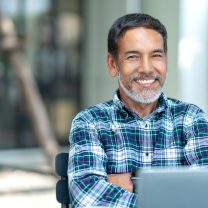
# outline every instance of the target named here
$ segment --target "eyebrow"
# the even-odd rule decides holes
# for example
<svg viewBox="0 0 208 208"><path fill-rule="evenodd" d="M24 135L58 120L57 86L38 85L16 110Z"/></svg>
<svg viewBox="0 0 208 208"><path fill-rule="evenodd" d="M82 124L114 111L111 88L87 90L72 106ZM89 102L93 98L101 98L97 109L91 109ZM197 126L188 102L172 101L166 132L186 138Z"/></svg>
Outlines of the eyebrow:
<svg viewBox="0 0 208 208"><path fill-rule="evenodd" d="M126 50L125 55L134 54L140 54L140 52L136 50L130 50L132 51L127 51Z"/></svg>
<svg viewBox="0 0 208 208"><path fill-rule="evenodd" d="M129 50L131 51L127 51L126 50L125 55L134 54L139 54L142 52L135 50ZM165 53L163 49L155 49L151 52L154 53Z"/></svg>
<svg viewBox="0 0 208 208"><path fill-rule="evenodd" d="M154 52L152 53L165 53L163 49L156 49L152 51Z"/></svg>

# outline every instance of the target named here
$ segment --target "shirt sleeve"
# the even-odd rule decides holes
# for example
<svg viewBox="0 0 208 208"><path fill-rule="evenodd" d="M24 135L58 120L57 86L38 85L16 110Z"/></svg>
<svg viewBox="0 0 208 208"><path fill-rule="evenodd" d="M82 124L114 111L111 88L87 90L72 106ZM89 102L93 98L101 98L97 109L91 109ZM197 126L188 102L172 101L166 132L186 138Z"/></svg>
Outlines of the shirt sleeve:
<svg viewBox="0 0 208 208"><path fill-rule="evenodd" d="M72 207L89 207L93 206L114 207L136 207L137 195L129 192L122 188L107 182L107 174L106 170L107 162L107 157L105 153L104 148L99 140L98 134L94 124L83 121L78 120L74 120L71 130L69 140L70 140L69 161L68 167L69 189L70 196L72 203Z"/></svg>
<svg viewBox="0 0 208 208"><path fill-rule="evenodd" d="M197 112L192 112L192 116L188 116L185 118L185 122L186 136L187 143L184 149L184 155L186 159L188 165L192 167L208 167L208 120L205 114L202 110L198 110Z"/></svg>

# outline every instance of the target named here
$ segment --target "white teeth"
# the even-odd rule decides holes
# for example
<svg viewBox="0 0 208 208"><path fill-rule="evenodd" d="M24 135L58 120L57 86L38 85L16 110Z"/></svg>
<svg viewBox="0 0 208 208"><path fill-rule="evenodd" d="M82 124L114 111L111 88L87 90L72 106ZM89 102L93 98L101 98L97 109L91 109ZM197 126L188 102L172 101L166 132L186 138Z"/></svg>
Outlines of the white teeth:
<svg viewBox="0 0 208 208"><path fill-rule="evenodd" d="M138 80L139 83L144 84L150 84L154 82L154 79L150 80Z"/></svg>

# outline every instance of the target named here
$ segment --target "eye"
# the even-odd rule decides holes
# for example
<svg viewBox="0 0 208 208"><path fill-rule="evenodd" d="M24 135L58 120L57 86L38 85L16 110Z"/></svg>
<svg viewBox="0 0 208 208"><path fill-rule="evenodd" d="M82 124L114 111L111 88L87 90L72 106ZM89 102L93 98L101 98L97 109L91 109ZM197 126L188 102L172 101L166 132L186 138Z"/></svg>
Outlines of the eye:
<svg viewBox="0 0 208 208"><path fill-rule="evenodd" d="M137 55L131 55L127 57L127 60L131 61L135 61L139 59L139 56Z"/></svg>
<svg viewBox="0 0 208 208"><path fill-rule="evenodd" d="M164 55L160 53L157 53L153 54L153 57L156 58L162 58L163 56Z"/></svg>

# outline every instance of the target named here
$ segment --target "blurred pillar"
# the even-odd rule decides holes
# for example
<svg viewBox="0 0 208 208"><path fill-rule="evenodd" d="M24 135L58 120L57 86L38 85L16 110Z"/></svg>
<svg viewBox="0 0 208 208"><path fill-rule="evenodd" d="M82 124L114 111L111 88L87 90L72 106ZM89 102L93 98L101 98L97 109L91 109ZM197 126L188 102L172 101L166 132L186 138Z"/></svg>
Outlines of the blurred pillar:
<svg viewBox="0 0 208 208"><path fill-rule="evenodd" d="M140 11L140 1L138 0L97 0L83 0L83 15L84 27L82 32L83 36L83 43L84 45L82 53L81 65L82 81L81 79L82 87L82 107L84 107L100 102L111 99L115 90L117 89L117 79L111 78L108 72L106 64L107 44L107 37L108 31L113 22L119 17L127 13L136 12Z"/></svg>
<svg viewBox="0 0 208 208"><path fill-rule="evenodd" d="M9 49L9 55L10 61L13 66L13 68L16 78L20 85L21 94L24 102L24 106L26 109L29 116L30 121L38 142L43 150L53 173L54 169L54 159L59 149L59 146L56 139L51 126L47 111L37 87L35 80L27 63L25 59L25 55L17 48Z"/></svg>
<svg viewBox="0 0 208 208"><path fill-rule="evenodd" d="M207 55L208 45L207 47L208 39L208 0L197 0L199 1L191 0L180 0L180 30L179 53L180 91L180 97L184 100L196 104L208 113L208 104L207 106L208 96L207 90L208 88Z"/></svg>

